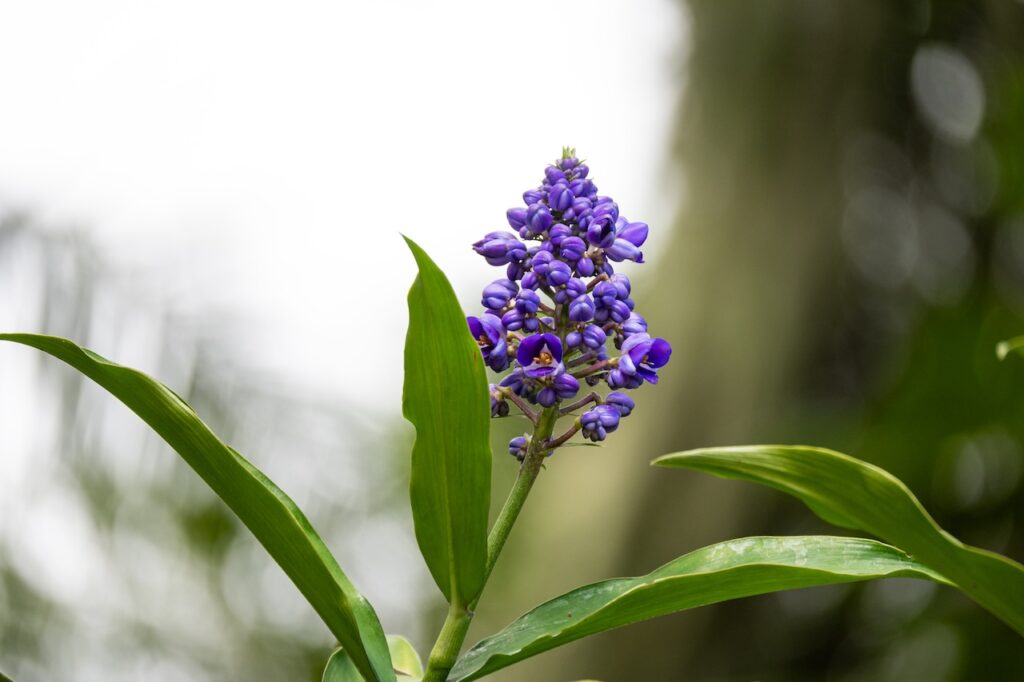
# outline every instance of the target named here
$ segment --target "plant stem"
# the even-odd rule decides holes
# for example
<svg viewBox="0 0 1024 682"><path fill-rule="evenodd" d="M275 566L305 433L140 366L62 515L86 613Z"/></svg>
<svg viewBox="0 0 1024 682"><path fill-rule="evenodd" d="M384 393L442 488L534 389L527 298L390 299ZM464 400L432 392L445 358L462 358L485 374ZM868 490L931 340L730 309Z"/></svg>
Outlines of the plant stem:
<svg viewBox="0 0 1024 682"><path fill-rule="evenodd" d="M487 558L483 582L486 584L516 520L535 481L541 470L548 448L544 447L549 441L559 416L557 405L542 411L535 427L528 451L510 493L489 534ZM459 654L480 596L479 594L467 608L452 603L446 619L428 659L428 667L421 682L443 682L447 677Z"/></svg>
<svg viewBox="0 0 1024 682"><path fill-rule="evenodd" d="M491 530L488 540L488 552L485 573L485 583L494 567L512 528L515 523L535 480L540 473L548 448L544 447L553 432L558 416L558 408L555 406L544 410L541 414L534 431L528 451L509 495ZM479 600L479 595L472 606L474 607Z"/></svg>

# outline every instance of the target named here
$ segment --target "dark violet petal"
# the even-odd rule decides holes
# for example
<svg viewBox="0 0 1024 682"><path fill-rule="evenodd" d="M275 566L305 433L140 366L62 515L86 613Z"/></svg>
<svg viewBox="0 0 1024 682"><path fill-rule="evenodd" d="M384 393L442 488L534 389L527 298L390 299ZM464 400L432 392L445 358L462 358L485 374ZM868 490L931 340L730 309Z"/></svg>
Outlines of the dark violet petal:
<svg viewBox="0 0 1024 682"><path fill-rule="evenodd" d="M657 337L653 341L650 349L647 354L647 364L651 367L655 369L661 368L667 364L670 358L672 351L671 345L665 340Z"/></svg>
<svg viewBox="0 0 1024 682"><path fill-rule="evenodd" d="M641 366L637 368L636 376L652 384L658 384L658 374L653 370L647 369Z"/></svg>

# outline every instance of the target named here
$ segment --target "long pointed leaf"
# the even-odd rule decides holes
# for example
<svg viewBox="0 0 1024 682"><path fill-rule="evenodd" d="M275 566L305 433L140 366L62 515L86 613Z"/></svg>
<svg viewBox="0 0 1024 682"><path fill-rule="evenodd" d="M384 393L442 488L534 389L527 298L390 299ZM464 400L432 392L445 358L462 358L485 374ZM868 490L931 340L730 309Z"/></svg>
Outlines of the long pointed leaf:
<svg viewBox="0 0 1024 682"><path fill-rule="evenodd" d="M919 561L940 572L984 607L1024 636L1024 566L1000 555L965 545L938 526L905 484L884 470L843 454L824 449L800 446L774 446L770 445L702 449L667 455L654 461L659 466L695 469L722 477L746 480L767 485L799 498L824 520L841 527L865 531L909 553Z"/></svg>
<svg viewBox="0 0 1024 682"><path fill-rule="evenodd" d="M65 339L33 334L0 334L0 339L31 346L64 361L103 387L137 414L186 461L247 526L294 583L349 653L366 679L388 681L395 679L385 638L377 617L371 606L349 581L330 552L295 503L259 470L228 446L222 443L190 407L170 389L140 372L111 362Z"/></svg>
<svg viewBox="0 0 1024 682"><path fill-rule="evenodd" d="M417 428L412 457L410 493L417 541L431 573L445 597L453 604L468 605L482 590L486 557L486 539L490 494L491 456L489 443L490 409L482 357L468 330L466 320L447 277L418 245L406 238L420 271L409 293L409 325L405 348L405 378L402 413Z"/></svg>
<svg viewBox="0 0 1024 682"><path fill-rule="evenodd" d="M468 682L524 659L595 633L679 611L739 598L797 588L902 576L945 582L943 578L892 547L867 539L812 536L808 537L754 537L732 540L693 551L644 576L609 580L585 586L538 606L498 633L478 643L456 663L448 682Z"/></svg>

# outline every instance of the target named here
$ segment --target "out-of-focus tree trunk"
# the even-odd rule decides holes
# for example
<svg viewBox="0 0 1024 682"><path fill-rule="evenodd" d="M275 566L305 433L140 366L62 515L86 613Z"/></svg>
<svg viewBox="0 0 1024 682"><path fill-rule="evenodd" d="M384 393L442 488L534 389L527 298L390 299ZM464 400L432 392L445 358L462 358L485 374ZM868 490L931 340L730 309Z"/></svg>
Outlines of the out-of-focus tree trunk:
<svg viewBox="0 0 1024 682"><path fill-rule="evenodd" d="M652 457L688 447L798 439L836 447L856 446L869 383L865 367L886 363L899 349L872 341L864 325L851 324L870 295L852 266L845 231L856 152L876 137L894 141L894 169L871 161L883 174L904 175L899 191L912 204L928 192L914 173L932 157L936 146L916 116L909 83L911 62L920 45L939 40L971 52L984 76L989 62L1020 64L1024 11L998 3L775 2L749 3L692 0L687 3L692 40L672 157L685 174L680 212L672 235L654 225L646 250L663 252L657 273L643 273L634 288L639 310L648 317L653 334L670 339L676 352L660 386L641 390L636 412L603 450L567 452L542 477L518 533L522 533L494 582L507 585L505 614L484 614L486 632L540 601L591 580L645 572L691 549L738 535L834 532L794 502L756 488L687 473L647 468ZM666 618L585 640L498 675L503 680L595 678L608 681L707 679L816 679L864 674L862 643L850 629L859 609L847 588L827 588L787 598L767 597ZM904 329L929 318L895 288L869 301L898 309ZM968 331L989 303L984 267L974 277L981 290L957 324ZM959 637L940 623L922 634L920 651L942 653L944 637ZM885 461L927 484L931 463L920 458L915 466ZM963 220L977 230L986 220L976 215ZM931 246L921 217L921 251ZM835 361L836 345L851 356ZM815 391L823 391L824 410L816 401ZM947 358L968 365L969 357ZM845 619L834 615L845 604Z"/></svg>

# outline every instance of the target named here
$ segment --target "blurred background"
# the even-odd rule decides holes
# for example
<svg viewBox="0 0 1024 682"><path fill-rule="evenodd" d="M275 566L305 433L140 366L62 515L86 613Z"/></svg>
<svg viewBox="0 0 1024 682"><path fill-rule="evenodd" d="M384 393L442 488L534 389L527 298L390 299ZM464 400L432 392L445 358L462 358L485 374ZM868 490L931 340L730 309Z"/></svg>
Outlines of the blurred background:
<svg viewBox="0 0 1024 682"><path fill-rule="evenodd" d="M543 474L500 562L469 637L474 642L534 605L585 582L645 572L692 549L737 535L835 532L789 498L745 484L646 466L651 457L687 447L758 442L797 442L832 447L881 465L905 480L944 526L965 541L1024 561L1024 362L995 359L996 342L1024 331L1024 3L1015 0L904 2L648 0L494 5L391 1L372 4L290 3L4 3L0 19L0 329L62 334L157 377L187 398L216 431L270 475L301 505L390 631L409 635L425 655L445 610L414 545L407 496L410 429L399 416L406 291L415 273L398 232L415 237L448 272L469 312L494 274L467 246L494 228L564 145L574 145L629 218L651 223L647 265L629 270L639 308L677 350L658 387L637 392L638 411L604 448L566 449ZM118 403L53 360L13 345L0 351L0 670L17 680L316 680L333 643L328 631L260 547L185 465ZM895 580L753 598L667 617L578 642L494 675L495 680L1024 680L1024 647L1011 630L952 590ZM495 424L494 502L499 506L516 470L503 445L522 425Z"/></svg>

